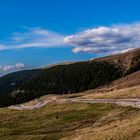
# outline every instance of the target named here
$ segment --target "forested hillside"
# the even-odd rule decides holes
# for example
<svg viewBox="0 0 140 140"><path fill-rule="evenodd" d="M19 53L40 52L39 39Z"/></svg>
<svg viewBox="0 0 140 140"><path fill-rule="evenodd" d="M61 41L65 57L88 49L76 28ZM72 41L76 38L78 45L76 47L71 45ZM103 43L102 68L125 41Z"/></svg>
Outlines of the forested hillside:
<svg viewBox="0 0 140 140"><path fill-rule="evenodd" d="M17 96L16 96L18 101L20 102L37 97L48 94L63 94L74 93L86 90L95 88L102 85L112 81L122 76L122 71L115 66L106 62L100 62L88 61L86 62L80 62L68 65L65 65L55 66L44 70L39 76L28 82L23 85L18 92Z"/></svg>
<svg viewBox="0 0 140 140"><path fill-rule="evenodd" d="M65 64L55 65L42 69L31 70L25 71L16 72L11 74L9 74L0 78L0 106L7 106L13 104L20 103L48 94L63 94L76 93L87 90L96 88L105 84L107 84L113 81L122 77L140 70L140 49L136 49L138 50L134 50L127 53L96 59L94 60L81 62Z"/></svg>
<svg viewBox="0 0 140 140"><path fill-rule="evenodd" d="M0 95L3 94L7 94L13 91L14 90L15 90L25 83L33 78L34 78L41 72L41 68L40 70L38 69L39 70L35 69L37 70L27 70L16 72L6 75L2 77L0 77Z"/></svg>

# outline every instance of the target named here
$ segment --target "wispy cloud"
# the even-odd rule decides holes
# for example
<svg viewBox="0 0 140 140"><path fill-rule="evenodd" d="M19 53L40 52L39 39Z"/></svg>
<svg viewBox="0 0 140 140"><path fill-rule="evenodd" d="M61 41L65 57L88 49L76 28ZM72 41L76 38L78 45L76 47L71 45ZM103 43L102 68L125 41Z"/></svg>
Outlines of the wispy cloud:
<svg viewBox="0 0 140 140"><path fill-rule="evenodd" d="M105 54L110 54L119 53L127 51L131 49L140 47L140 23L135 23L137 24L131 24L114 26L106 27L105 26L91 29L86 30L82 32L74 34L75 35L68 36L63 39L64 43L70 45L74 47L73 50L74 53L83 52L96 53Z"/></svg>
<svg viewBox="0 0 140 140"><path fill-rule="evenodd" d="M53 47L60 47L71 46L74 53L83 52L87 53L106 54L112 54L124 52L132 49L140 47L140 23L137 23L133 24L127 24L112 26L103 26L96 28L89 29L69 36L65 36L61 34L41 28L27 28L25 32L21 32L13 33L9 40L4 43L0 43L0 50L15 49L25 48L38 47L50 48Z"/></svg>
<svg viewBox="0 0 140 140"><path fill-rule="evenodd" d="M41 28L31 28L29 29L25 32L20 32L22 33L16 32L18 33L13 33L13 34L10 38L9 40L2 44L1 42L0 46L0 50L15 49L25 48L36 47L57 47L63 45L63 42L64 36L60 34L54 32Z"/></svg>

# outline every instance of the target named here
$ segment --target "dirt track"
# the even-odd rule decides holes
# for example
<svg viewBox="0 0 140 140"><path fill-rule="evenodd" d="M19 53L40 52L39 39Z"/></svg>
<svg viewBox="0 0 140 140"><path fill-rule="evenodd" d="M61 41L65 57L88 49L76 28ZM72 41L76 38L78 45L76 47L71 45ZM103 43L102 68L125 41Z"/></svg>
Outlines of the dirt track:
<svg viewBox="0 0 140 140"><path fill-rule="evenodd" d="M70 99L71 102L75 102L86 103L92 103L90 104L99 103L113 103L124 106L132 106L133 107L140 108L140 99Z"/></svg>
<svg viewBox="0 0 140 140"><path fill-rule="evenodd" d="M43 100L35 101L37 102L33 105L25 105L23 104L15 105L8 107L9 109L20 110L30 110L43 107L44 106L47 104L55 102L53 103L61 103L70 102L85 103L92 103L90 104L99 103L113 103L124 106L130 106L138 108L140 108L140 99L82 99L78 98L66 99L57 99L57 98L49 100L45 98L45 100Z"/></svg>

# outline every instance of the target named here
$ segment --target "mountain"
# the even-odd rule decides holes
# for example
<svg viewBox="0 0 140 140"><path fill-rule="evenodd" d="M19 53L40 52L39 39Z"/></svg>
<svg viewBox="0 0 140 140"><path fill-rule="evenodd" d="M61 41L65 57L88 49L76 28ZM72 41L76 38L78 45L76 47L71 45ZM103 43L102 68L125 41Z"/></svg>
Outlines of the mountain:
<svg viewBox="0 0 140 140"><path fill-rule="evenodd" d="M114 55L109 56L87 61L79 62L53 65L45 68L34 70L22 71L9 74L0 78L0 106L5 106L13 104L20 103L48 94L63 94L76 93L87 90L96 88L110 83L115 80L119 79L137 71L140 70L140 49L136 49L126 53Z"/></svg>
<svg viewBox="0 0 140 140"><path fill-rule="evenodd" d="M48 67L39 68L41 69L26 70L15 72L8 74L4 76L0 77L0 95L3 94L7 94L18 88L22 85L34 78L38 76L43 70L54 66L65 65L67 65L71 63L72 62L65 62L63 63L59 63L51 65L46 66Z"/></svg>
<svg viewBox="0 0 140 140"><path fill-rule="evenodd" d="M28 81L36 77L41 71L40 69L37 69L33 70L25 70L17 72L16 72L9 74L6 75L2 77L0 77L0 94L7 94L11 92L19 87Z"/></svg>
<svg viewBox="0 0 140 140"><path fill-rule="evenodd" d="M99 61L104 61L114 64L120 68L124 70L124 72L129 72L129 74L131 70L132 71L131 73L140 69L140 48L136 48L138 49L134 49L129 51L125 53L113 55L100 58L97 58L92 61L94 61L101 62Z"/></svg>
<svg viewBox="0 0 140 140"><path fill-rule="evenodd" d="M113 81L110 83L101 87L99 88L103 90L105 89L106 91L110 91L123 89L136 86L140 86L140 70L138 71L137 71L131 74L124 76L123 77Z"/></svg>

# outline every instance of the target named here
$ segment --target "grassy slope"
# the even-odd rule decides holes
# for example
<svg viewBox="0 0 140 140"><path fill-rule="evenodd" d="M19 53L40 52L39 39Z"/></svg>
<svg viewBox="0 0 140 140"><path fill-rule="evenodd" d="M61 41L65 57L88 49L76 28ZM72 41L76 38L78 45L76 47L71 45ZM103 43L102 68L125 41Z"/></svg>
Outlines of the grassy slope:
<svg viewBox="0 0 140 140"><path fill-rule="evenodd" d="M139 125L140 127L140 120L138 116L140 115L140 110L128 107L126 108L115 105L107 104L90 104L68 103L63 104L51 104L44 107L36 110L24 111L20 111L10 110L6 108L0 108L0 139L3 140L31 140L52 140L59 139L65 137L65 139L71 139L76 138L80 136L86 138L89 131L89 135L92 139L96 139L101 135L105 137L111 138L114 134L115 137L119 134L119 140L130 139L131 135L134 138L140 136ZM129 133L125 133L121 132L122 129L123 130ZM97 133L91 132L97 129ZM113 135L112 135L111 131L114 131ZM131 118L133 114L133 119ZM110 128L114 128L112 129L110 131ZM107 134L106 136L106 132L108 132ZM133 131L128 131L131 130Z"/></svg>
<svg viewBox="0 0 140 140"><path fill-rule="evenodd" d="M140 117L139 119L140 114L140 110L138 110L134 109L136 110L127 111L121 115L117 112L112 114L111 112L108 116L101 118L101 120L96 122L93 126L86 127L82 129L76 130L78 131L71 136L63 138L62 140L72 140L70 139L79 140L139 140L140 138Z"/></svg>
<svg viewBox="0 0 140 140"><path fill-rule="evenodd" d="M102 92L89 91L81 93L81 98L85 98L90 99L88 98L99 99L131 99L140 98L140 86L134 86L136 87L132 87L118 90L110 91L102 93Z"/></svg>
<svg viewBox="0 0 140 140"><path fill-rule="evenodd" d="M104 91L108 91L122 89L130 87L139 86L140 84L140 70L138 71L133 73L129 75L123 77L114 81L112 81L112 82L102 86L97 89L98 90L100 90L104 92Z"/></svg>

